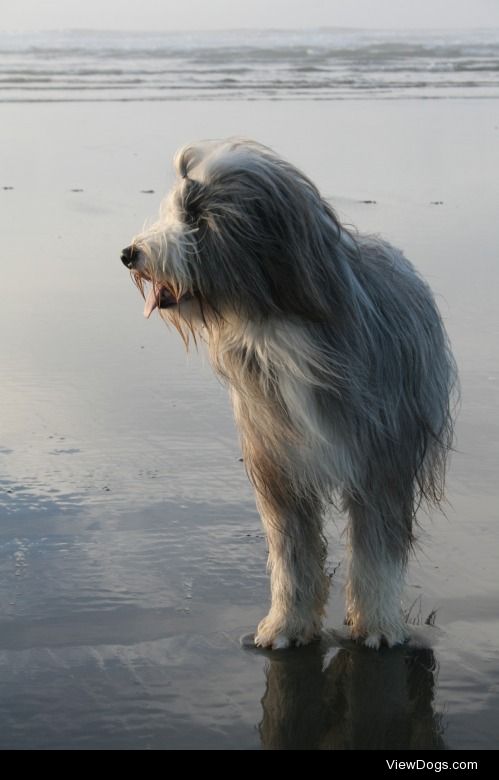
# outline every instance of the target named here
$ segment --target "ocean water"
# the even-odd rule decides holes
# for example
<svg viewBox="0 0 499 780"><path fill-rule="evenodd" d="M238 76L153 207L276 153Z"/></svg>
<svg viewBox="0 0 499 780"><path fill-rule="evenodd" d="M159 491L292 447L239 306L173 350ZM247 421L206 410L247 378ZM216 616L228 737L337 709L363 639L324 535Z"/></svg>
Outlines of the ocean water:
<svg viewBox="0 0 499 780"><path fill-rule="evenodd" d="M241 31L190 33L186 32L138 33L62 31L27 34L0 33L0 101L154 101L196 99L289 99L314 100L368 98L410 98L499 97L499 30L405 32L338 29L321 29L304 31Z"/></svg>

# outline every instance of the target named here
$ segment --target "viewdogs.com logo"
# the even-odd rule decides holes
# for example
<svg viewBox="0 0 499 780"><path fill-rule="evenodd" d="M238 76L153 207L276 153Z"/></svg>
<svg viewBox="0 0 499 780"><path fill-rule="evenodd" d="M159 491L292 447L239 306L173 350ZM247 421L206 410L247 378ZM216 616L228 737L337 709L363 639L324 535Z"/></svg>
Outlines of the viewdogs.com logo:
<svg viewBox="0 0 499 780"><path fill-rule="evenodd" d="M438 772L450 769L471 770L478 770L478 762L468 761L458 761L450 763L445 761L441 761L433 762L420 759L413 761L385 760L389 770L415 770L423 769Z"/></svg>

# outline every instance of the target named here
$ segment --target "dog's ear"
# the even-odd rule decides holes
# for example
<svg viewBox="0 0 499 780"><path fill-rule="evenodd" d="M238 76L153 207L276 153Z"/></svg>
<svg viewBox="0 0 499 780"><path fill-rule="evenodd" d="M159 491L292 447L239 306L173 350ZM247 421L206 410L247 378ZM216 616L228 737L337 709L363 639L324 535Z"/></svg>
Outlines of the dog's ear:
<svg viewBox="0 0 499 780"><path fill-rule="evenodd" d="M186 176L182 180L180 197L181 205L185 220L189 224L194 225L198 223L203 210L203 206L205 191L205 186L199 182Z"/></svg>
<svg viewBox="0 0 499 780"><path fill-rule="evenodd" d="M194 152L194 148L188 145L178 150L174 158L174 167L176 172L182 179L186 178L193 161Z"/></svg>

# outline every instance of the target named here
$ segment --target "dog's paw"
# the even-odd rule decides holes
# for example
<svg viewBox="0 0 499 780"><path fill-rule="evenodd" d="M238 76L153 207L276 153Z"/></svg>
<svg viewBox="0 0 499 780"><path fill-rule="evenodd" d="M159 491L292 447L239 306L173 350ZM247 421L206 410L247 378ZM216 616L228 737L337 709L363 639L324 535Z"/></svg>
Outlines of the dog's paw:
<svg viewBox="0 0 499 780"><path fill-rule="evenodd" d="M362 644L367 647L376 650L380 649L383 639L382 634L378 633L371 633L361 639Z"/></svg>
<svg viewBox="0 0 499 780"><path fill-rule="evenodd" d="M284 633L283 626L279 626L267 617L260 622L257 629L254 640L255 646L263 648L267 648L276 650L281 649L287 649L291 644L291 637Z"/></svg>
<svg viewBox="0 0 499 780"><path fill-rule="evenodd" d="M276 620L269 615L260 622L257 629L254 640L255 646L268 649L279 650L286 649L292 646L300 646L308 644L319 637L320 633L320 629L314 624L302 624L293 619Z"/></svg>
<svg viewBox="0 0 499 780"><path fill-rule="evenodd" d="M283 634L278 634L275 636L266 636L263 632L259 632L255 635L254 642L256 647L258 647L276 650L285 649L289 648L291 644L290 638Z"/></svg>
<svg viewBox="0 0 499 780"><path fill-rule="evenodd" d="M377 650L383 645L391 648L405 643L409 638L409 633L403 624L386 627L362 629L356 628L353 624L351 627L351 638L369 648Z"/></svg>

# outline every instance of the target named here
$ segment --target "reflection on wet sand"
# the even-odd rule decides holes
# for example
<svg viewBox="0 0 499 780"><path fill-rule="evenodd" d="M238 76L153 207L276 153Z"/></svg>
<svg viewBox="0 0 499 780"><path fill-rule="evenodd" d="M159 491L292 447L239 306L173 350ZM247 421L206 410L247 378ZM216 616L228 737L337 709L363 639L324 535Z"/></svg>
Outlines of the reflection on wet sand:
<svg viewBox="0 0 499 780"><path fill-rule="evenodd" d="M267 685L262 701L263 715L259 728L263 749L444 749L442 717L433 710L433 703L437 666L432 649L406 647L376 652L358 647L329 649L320 643L302 649L270 653L266 669Z"/></svg>

